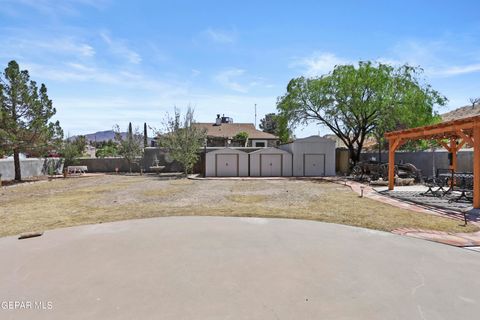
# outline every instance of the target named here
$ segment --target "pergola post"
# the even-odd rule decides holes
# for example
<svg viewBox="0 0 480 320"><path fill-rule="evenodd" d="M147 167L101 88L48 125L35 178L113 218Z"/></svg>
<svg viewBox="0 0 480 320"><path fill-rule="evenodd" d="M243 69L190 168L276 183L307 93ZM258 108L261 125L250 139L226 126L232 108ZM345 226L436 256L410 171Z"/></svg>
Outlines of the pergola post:
<svg viewBox="0 0 480 320"><path fill-rule="evenodd" d="M394 190L395 174L395 152L400 143L401 139L389 139L389 152L388 173L388 189L390 190Z"/></svg>
<svg viewBox="0 0 480 320"><path fill-rule="evenodd" d="M473 207L479 210L480 206L480 128L476 121L473 130L473 140L474 156L473 163L474 161L473 170L473 198Z"/></svg>
<svg viewBox="0 0 480 320"><path fill-rule="evenodd" d="M450 167L450 169L454 171L455 173L457 170L457 154L458 150L457 146L457 142L455 138L451 138L450 141L450 150L449 150L451 154L452 160Z"/></svg>

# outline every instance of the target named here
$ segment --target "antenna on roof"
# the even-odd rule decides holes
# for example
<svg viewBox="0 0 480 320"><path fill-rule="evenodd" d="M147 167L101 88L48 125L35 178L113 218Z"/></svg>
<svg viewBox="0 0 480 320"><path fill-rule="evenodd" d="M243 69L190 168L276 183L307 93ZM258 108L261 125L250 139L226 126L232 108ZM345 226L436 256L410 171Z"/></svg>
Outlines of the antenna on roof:
<svg viewBox="0 0 480 320"><path fill-rule="evenodd" d="M257 126L257 104L255 104L255 129Z"/></svg>

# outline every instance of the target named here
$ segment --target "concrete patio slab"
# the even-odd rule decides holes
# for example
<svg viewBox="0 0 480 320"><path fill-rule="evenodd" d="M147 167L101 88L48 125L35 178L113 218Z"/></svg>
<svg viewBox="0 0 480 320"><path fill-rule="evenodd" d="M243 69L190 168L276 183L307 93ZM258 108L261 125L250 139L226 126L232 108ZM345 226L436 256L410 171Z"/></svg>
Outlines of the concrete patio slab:
<svg viewBox="0 0 480 320"><path fill-rule="evenodd" d="M0 319L320 319L477 319L480 309L479 253L388 233L339 225L300 220L206 217L170 217L128 221L53 230L40 237L22 240L12 237L0 238L0 301ZM35 302L45 308L14 308L16 302Z"/></svg>

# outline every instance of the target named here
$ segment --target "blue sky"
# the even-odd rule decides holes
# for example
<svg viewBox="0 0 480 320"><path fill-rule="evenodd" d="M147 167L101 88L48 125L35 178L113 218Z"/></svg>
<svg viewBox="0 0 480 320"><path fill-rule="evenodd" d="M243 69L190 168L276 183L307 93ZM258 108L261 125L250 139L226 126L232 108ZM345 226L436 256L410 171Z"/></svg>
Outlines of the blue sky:
<svg viewBox="0 0 480 320"><path fill-rule="evenodd" d="M476 1L172 1L54 0L0 0L0 65L2 70L12 58L29 70L33 79L46 84L57 111L56 115L65 131L71 135L111 129L114 123L126 128L129 121L141 127L145 121L155 127L160 127L165 114L175 106L185 109L189 104L195 108L197 121L213 121L216 113L223 113L234 118L235 122L254 122L254 103L258 107L258 118L275 110L276 98L283 94L289 79L303 75L314 76L326 73L336 64L353 63L359 60L375 60L397 64L407 63L424 67L426 81L450 99L448 106L437 111L444 112L452 108L469 104L469 98L480 96L480 3ZM329 131L313 124L295 131L298 137Z"/></svg>

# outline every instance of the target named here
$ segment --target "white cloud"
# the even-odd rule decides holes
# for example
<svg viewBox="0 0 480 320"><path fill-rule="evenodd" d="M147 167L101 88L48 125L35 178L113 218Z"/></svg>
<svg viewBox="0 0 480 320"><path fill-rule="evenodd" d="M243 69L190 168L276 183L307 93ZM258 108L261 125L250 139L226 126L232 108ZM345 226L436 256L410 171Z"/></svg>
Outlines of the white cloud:
<svg viewBox="0 0 480 320"><path fill-rule="evenodd" d="M336 65L348 64L350 61L346 59L339 57L332 53L326 52L315 52L315 53L307 57L300 58L295 60L290 66L293 67L298 67L302 68L304 74L309 77L319 76L327 73L333 70Z"/></svg>
<svg viewBox="0 0 480 320"><path fill-rule="evenodd" d="M425 71L425 75L431 77L449 77L480 72L480 59L472 58L465 54L464 50L460 50L450 43L443 41L419 41L409 40L397 43L390 51L390 54L373 60L378 62L395 66L399 66L406 64L413 66L419 66ZM351 60L339 57L333 53L325 52L316 52L309 56L297 59L289 66L294 67L300 67L305 75L310 77L325 74L333 70L334 66L344 64L357 63ZM463 62L471 60L469 64Z"/></svg>
<svg viewBox="0 0 480 320"><path fill-rule="evenodd" d="M61 51L67 53L72 53L80 55L86 57L91 57L95 55L95 51L93 47L88 44L80 42L76 42L73 38L65 38L61 39L54 39L51 41L39 42L36 46L45 48L51 51L57 51L55 52Z"/></svg>
<svg viewBox="0 0 480 320"><path fill-rule="evenodd" d="M86 6L101 9L105 8L110 1L108 0L64 0L60 1L56 0L1 0L0 12L13 16L17 16L23 13L25 9L34 10L42 14L51 16L64 15L78 15L79 13L77 6Z"/></svg>
<svg viewBox="0 0 480 320"><path fill-rule="evenodd" d="M0 56L10 57L27 56L41 56L42 59L47 59L53 56L67 55L71 58L76 58L80 59L93 57L96 53L94 48L86 42L70 37L61 37L46 39L31 38L22 32L18 32L16 36L8 37L4 37L0 42L1 51Z"/></svg>
<svg viewBox="0 0 480 320"><path fill-rule="evenodd" d="M142 60L140 55L136 52L128 47L125 41L116 39L112 39L107 32L100 32L100 36L109 47L112 53L124 59L133 64L139 64Z"/></svg>
<svg viewBox="0 0 480 320"><path fill-rule="evenodd" d="M191 71L191 75L192 77L196 77L200 75L201 73L202 72L196 69L192 69Z"/></svg>
<svg viewBox="0 0 480 320"><path fill-rule="evenodd" d="M460 66L449 66L444 68L432 70L432 74L440 76L454 76L472 73L479 72L480 72L480 63L474 63L472 64Z"/></svg>
<svg viewBox="0 0 480 320"><path fill-rule="evenodd" d="M28 70L33 79L37 79L43 81L48 80L67 83L70 82L85 82L91 84L95 84L112 85L121 88L133 88L140 90L155 92L167 92L171 95L176 94L185 94L187 85L183 83L160 81L156 79L139 72L133 72L121 69L112 71L83 64L76 62L70 62L58 65L45 65L20 61L21 67Z"/></svg>
<svg viewBox="0 0 480 320"><path fill-rule="evenodd" d="M236 41L236 37L235 32L217 29L209 28L205 29L202 33L207 36L207 38L216 43L226 44L230 44L235 42Z"/></svg>
<svg viewBox="0 0 480 320"><path fill-rule="evenodd" d="M470 56L468 52L464 48L451 41L429 41L410 40L397 43L392 50L392 58L386 58L397 62L396 64L406 64L423 67L426 75L432 77L448 77L473 73L480 72L480 62L478 58Z"/></svg>
<svg viewBox="0 0 480 320"><path fill-rule="evenodd" d="M216 81L224 87L237 92L245 93L248 91L248 87L239 83L235 78L237 78L245 74L245 70L236 68L229 68L231 69L224 70L215 75L214 78Z"/></svg>

